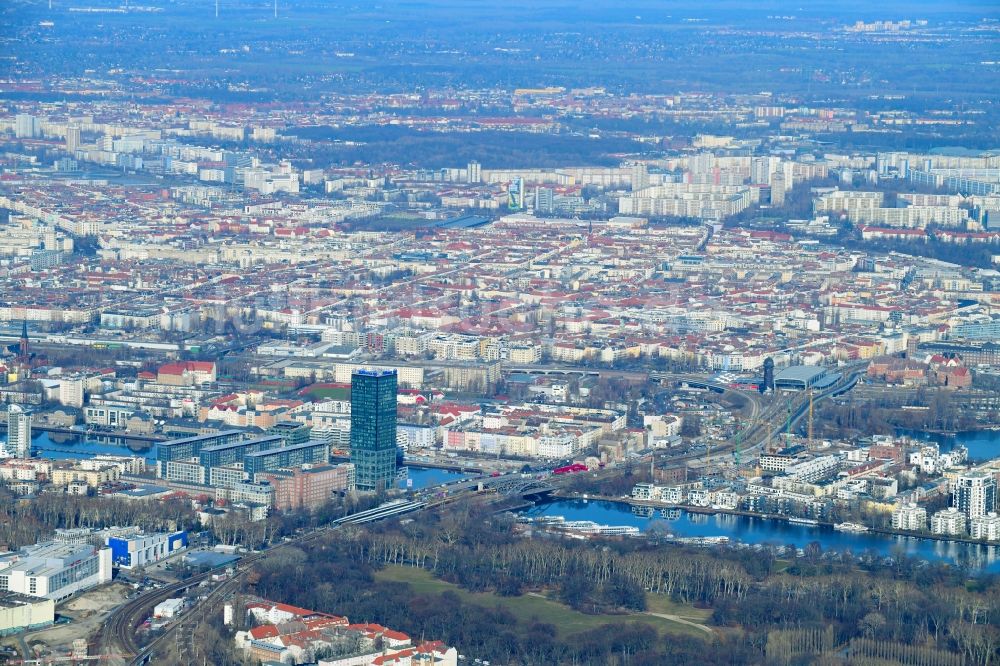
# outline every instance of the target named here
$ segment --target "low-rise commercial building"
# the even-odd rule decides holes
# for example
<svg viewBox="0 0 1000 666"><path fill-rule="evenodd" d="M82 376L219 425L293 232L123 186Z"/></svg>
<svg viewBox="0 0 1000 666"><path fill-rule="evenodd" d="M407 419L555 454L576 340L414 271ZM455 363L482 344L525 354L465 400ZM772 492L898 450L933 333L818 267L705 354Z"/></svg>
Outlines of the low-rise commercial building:
<svg viewBox="0 0 1000 666"><path fill-rule="evenodd" d="M91 545L51 541L24 547L15 552L0 554L0 591L11 591L35 597L43 597L58 601L73 594L110 581L112 577L111 549L107 548L98 548Z"/></svg>
<svg viewBox="0 0 1000 666"><path fill-rule="evenodd" d="M0 636L4 636L22 631L36 629L50 625L54 622L54 614L55 602L51 599L42 599L12 592L0 593Z"/></svg>

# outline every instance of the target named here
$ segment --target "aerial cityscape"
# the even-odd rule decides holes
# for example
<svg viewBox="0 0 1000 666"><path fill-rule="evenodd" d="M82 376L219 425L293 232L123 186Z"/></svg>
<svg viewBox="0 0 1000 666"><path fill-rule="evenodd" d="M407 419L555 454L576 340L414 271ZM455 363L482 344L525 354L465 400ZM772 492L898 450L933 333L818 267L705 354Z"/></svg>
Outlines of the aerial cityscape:
<svg viewBox="0 0 1000 666"><path fill-rule="evenodd" d="M696 664L986 666L1000 662L1000 11L994 2L741 1L387 0L374 4L317 0L8 0L0 15L0 664L177 664L233 666L491 666Z"/></svg>

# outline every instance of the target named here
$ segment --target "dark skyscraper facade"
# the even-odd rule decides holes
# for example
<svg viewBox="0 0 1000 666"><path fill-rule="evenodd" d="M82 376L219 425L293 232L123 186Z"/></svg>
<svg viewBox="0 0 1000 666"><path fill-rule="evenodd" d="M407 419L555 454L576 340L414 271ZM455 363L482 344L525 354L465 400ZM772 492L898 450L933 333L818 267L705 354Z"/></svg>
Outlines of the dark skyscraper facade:
<svg viewBox="0 0 1000 666"><path fill-rule="evenodd" d="M351 401L351 459L355 467L357 489L361 491L378 491L392 487L395 481L397 466L396 419L397 397L397 375L395 371L368 371L362 370L352 374Z"/></svg>
<svg viewBox="0 0 1000 666"><path fill-rule="evenodd" d="M764 372L763 381L760 387L760 392L763 393L768 390L773 391L774 389L774 362L772 358L769 357L764 360L763 369Z"/></svg>

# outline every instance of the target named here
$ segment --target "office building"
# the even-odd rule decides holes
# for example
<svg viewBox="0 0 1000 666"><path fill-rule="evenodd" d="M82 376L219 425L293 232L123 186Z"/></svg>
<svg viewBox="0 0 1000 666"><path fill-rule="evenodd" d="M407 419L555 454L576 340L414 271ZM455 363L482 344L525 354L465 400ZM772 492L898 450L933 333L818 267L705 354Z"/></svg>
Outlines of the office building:
<svg viewBox="0 0 1000 666"><path fill-rule="evenodd" d="M397 450L397 424L396 420L397 400L397 375L395 371L362 371L352 374L351 401L352 405L351 420L351 460L355 467L357 490L378 492L392 487L396 476Z"/></svg>
<svg viewBox="0 0 1000 666"><path fill-rule="evenodd" d="M997 496L997 482L995 477L990 473L974 471L963 474L956 479L953 490L952 505L963 513L967 518L972 519L984 516L995 511Z"/></svg>
<svg viewBox="0 0 1000 666"><path fill-rule="evenodd" d="M216 433L190 437L159 443L157 449L157 475L161 478L167 478L168 465L173 462L187 462L194 458L198 458L203 448L224 444L238 442L247 438L247 433L241 430L229 430Z"/></svg>
<svg viewBox="0 0 1000 666"><path fill-rule="evenodd" d="M36 597L42 597L58 601L76 593L110 581L112 577L111 549L89 545L51 541L21 548L19 551L0 554L0 592L9 591Z"/></svg>
<svg viewBox="0 0 1000 666"><path fill-rule="evenodd" d="M355 483L354 465L350 463L343 463L335 466L325 464L299 468L277 470L260 474L257 478L270 484L274 490L274 508L281 511L318 508L330 500L334 493L352 491Z"/></svg>
<svg viewBox="0 0 1000 666"><path fill-rule="evenodd" d="M774 391L774 362L772 358L768 356L763 363L763 381L760 387L760 392L763 393L767 391Z"/></svg>
<svg viewBox="0 0 1000 666"><path fill-rule="evenodd" d="M31 425L31 416L27 414L17 405L11 405L8 409L8 423L7 446L8 452L18 458L30 458L30 452L32 432Z"/></svg>
<svg viewBox="0 0 1000 666"><path fill-rule="evenodd" d="M249 479L255 479L258 473L298 466L329 462L329 446L325 441L313 440L298 445L290 446L279 445L272 448L247 453L243 459L243 469Z"/></svg>
<svg viewBox="0 0 1000 666"><path fill-rule="evenodd" d="M282 437L289 446L301 444L310 441L311 427L298 421L280 421L267 430L267 435L278 435Z"/></svg>
<svg viewBox="0 0 1000 666"><path fill-rule="evenodd" d="M254 453L274 449L285 446L285 440L280 434L241 441L204 447L199 454L200 463L207 475L212 468L244 462L247 456Z"/></svg>

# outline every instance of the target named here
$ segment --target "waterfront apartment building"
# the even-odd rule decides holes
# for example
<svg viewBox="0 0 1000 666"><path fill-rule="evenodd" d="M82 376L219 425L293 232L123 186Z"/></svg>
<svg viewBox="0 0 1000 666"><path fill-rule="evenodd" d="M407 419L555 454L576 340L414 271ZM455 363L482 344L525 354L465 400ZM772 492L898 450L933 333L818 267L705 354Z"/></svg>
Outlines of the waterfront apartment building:
<svg viewBox="0 0 1000 666"><path fill-rule="evenodd" d="M358 490L375 492L393 487L396 475L397 455L397 373L391 370L358 370L351 377L351 461L355 466L356 486Z"/></svg>
<svg viewBox="0 0 1000 666"><path fill-rule="evenodd" d="M960 475L954 482L952 501L952 506L958 509L969 519L985 516L995 511L997 507L997 480L993 475L986 472L974 471Z"/></svg>
<svg viewBox="0 0 1000 666"><path fill-rule="evenodd" d="M931 517L931 532L938 535L959 536L965 536L967 533L967 520L965 514L955 507L951 507L937 512Z"/></svg>
<svg viewBox="0 0 1000 666"><path fill-rule="evenodd" d="M991 541L1000 541L1000 517L995 512L990 514L972 519L969 523L969 530L971 538Z"/></svg>
<svg viewBox="0 0 1000 666"><path fill-rule="evenodd" d="M893 529L912 531L923 531L927 529L927 512L925 508L911 504L897 508L892 514L891 522Z"/></svg>
<svg viewBox="0 0 1000 666"><path fill-rule="evenodd" d="M18 458L30 458L30 452L32 432L31 425L31 416L25 413L22 408L17 405L11 405L8 409L8 427L7 448L9 453Z"/></svg>

